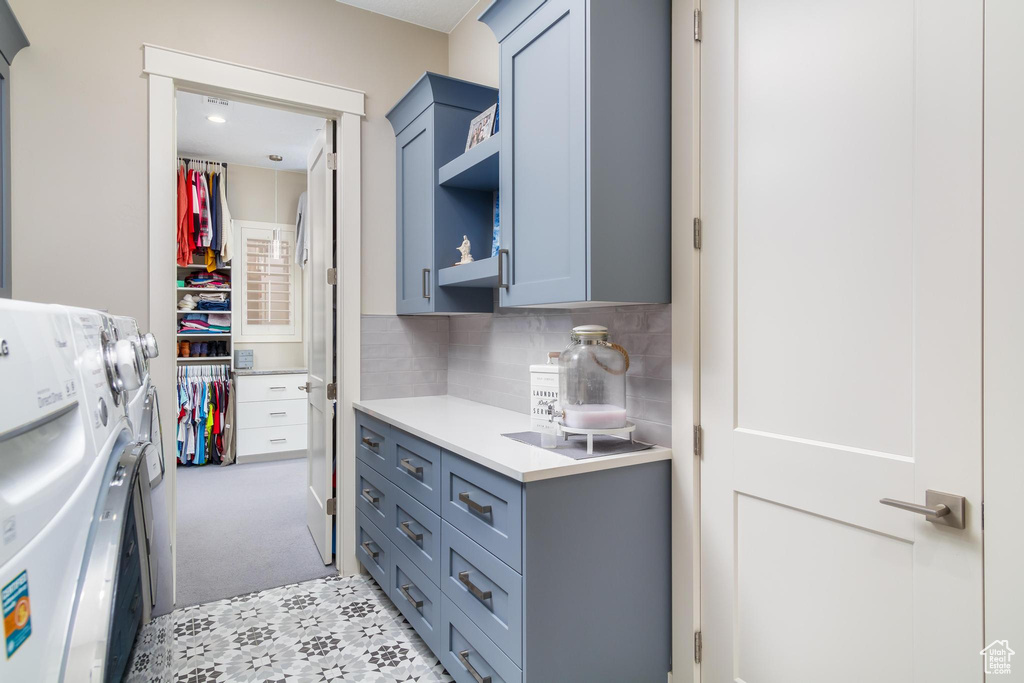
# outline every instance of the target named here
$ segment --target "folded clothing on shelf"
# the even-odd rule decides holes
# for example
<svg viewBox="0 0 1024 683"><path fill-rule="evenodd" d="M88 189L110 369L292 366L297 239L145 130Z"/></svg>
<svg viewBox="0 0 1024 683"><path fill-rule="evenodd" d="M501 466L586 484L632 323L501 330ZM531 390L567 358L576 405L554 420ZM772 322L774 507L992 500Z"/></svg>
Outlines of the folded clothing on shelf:
<svg viewBox="0 0 1024 683"><path fill-rule="evenodd" d="M186 294L178 303L178 311L184 311L193 310L197 307L197 303L191 294Z"/></svg>
<svg viewBox="0 0 1024 683"><path fill-rule="evenodd" d="M197 272L186 277L186 286L193 287L225 288L230 286L230 280L226 275L216 272Z"/></svg>
<svg viewBox="0 0 1024 683"><path fill-rule="evenodd" d="M229 333L231 328L231 318L229 314L220 314L190 313L182 318L179 322L178 331L192 333Z"/></svg>

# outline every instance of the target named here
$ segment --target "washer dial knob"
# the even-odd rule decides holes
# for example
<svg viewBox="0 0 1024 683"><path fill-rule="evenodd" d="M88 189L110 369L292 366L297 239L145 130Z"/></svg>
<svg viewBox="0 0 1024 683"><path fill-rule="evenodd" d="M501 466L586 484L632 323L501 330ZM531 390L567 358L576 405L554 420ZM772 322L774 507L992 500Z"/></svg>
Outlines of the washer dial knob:
<svg viewBox="0 0 1024 683"><path fill-rule="evenodd" d="M156 338L154 334L150 332L141 337L141 343L143 354L148 359L159 357L159 350Z"/></svg>
<svg viewBox="0 0 1024 683"><path fill-rule="evenodd" d="M141 350L132 340L122 339L108 347L107 362L112 375L115 379L113 388L115 393L123 391L133 391L141 386L143 377L142 372L143 359Z"/></svg>

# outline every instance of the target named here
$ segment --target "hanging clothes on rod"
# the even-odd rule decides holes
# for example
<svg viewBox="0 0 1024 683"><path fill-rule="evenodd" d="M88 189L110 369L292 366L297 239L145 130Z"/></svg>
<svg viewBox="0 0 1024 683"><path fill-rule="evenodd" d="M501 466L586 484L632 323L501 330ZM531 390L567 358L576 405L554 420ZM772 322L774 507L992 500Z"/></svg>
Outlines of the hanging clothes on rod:
<svg viewBox="0 0 1024 683"><path fill-rule="evenodd" d="M177 248L176 259L178 265L183 266L194 264L205 265L208 271L225 267L231 260L231 248L230 212L227 206L226 185L227 163L182 158L178 158L177 183L177 213L176 230Z"/></svg>
<svg viewBox="0 0 1024 683"><path fill-rule="evenodd" d="M178 367L177 395L178 407L177 444L178 463L182 465L231 464L235 461L233 425L234 421L234 396L230 365L197 365Z"/></svg>

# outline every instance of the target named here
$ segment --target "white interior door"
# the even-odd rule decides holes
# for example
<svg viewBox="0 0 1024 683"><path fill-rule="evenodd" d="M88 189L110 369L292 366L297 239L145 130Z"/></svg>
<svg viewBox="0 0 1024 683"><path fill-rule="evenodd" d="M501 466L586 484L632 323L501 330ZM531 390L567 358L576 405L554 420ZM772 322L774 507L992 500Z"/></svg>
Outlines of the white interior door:
<svg viewBox="0 0 1024 683"><path fill-rule="evenodd" d="M328 501L333 497L334 429L334 400L328 399L328 385L334 382L334 321L335 287L328 283L328 269L333 268L335 225L333 186L335 171L329 168L328 156L334 149L334 121L328 121L308 157L307 182L307 237L309 258L306 268L308 286L309 340L306 347L308 374L307 394L308 410L307 488L306 495L307 524L326 565L332 561L333 515L328 512Z"/></svg>
<svg viewBox="0 0 1024 683"><path fill-rule="evenodd" d="M701 421L705 432L701 484L702 680L708 683L962 682L982 680L981 453L981 284L982 0L704 0L701 51ZM884 497L922 504L929 489L966 497L966 528L956 529L878 502Z"/></svg>

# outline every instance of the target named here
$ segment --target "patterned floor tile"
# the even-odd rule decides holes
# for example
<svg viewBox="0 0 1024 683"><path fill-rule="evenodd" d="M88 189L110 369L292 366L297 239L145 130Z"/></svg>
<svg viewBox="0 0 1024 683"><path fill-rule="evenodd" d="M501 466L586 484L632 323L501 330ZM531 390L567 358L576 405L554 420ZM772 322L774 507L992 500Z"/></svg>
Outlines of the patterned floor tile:
<svg viewBox="0 0 1024 683"><path fill-rule="evenodd" d="M361 683L395 683L402 680L423 683L447 683L453 680L399 612L370 577L338 577L334 576L178 610L155 620L140 631L126 679L127 683L312 683L354 681Z"/></svg>

